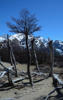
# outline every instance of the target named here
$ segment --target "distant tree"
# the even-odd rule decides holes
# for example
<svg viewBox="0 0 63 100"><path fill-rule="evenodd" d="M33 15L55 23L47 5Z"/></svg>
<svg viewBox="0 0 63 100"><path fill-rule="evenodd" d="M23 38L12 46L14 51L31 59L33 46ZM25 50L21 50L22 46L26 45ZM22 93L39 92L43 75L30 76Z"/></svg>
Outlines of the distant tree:
<svg viewBox="0 0 63 100"><path fill-rule="evenodd" d="M16 24L12 24L9 22L6 23L9 28L10 28L10 32L20 33L24 33L26 37L26 42L28 57L28 64L27 69L29 77L30 83L32 86L33 84L30 71L30 70L31 56L28 44L28 35L32 34L32 33L41 29L41 26L37 26L37 21L38 21L35 16L35 14L31 15L29 11L26 9L22 9L20 13L18 14L20 15L19 18L15 19L17 18L12 17L12 19L15 23Z"/></svg>

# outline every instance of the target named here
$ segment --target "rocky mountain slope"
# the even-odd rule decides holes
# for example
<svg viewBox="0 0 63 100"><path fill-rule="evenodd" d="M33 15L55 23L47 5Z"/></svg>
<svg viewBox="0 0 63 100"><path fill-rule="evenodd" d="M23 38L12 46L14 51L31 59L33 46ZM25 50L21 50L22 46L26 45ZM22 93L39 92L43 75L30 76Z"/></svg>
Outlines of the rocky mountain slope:
<svg viewBox="0 0 63 100"><path fill-rule="evenodd" d="M15 34L10 36L9 38L11 41L11 43L13 47L13 49L17 50L18 49L26 49L26 38L24 34L20 33L19 34ZM44 37L38 36L40 37L35 37L35 40L34 45L35 49L43 51L41 50L44 50L48 51L48 40L43 38ZM60 53L61 54L63 54L63 41L55 40L54 42L53 40L53 45L56 51ZM6 47L6 36L4 35L0 37L0 49L2 49L5 45ZM34 36L33 35L29 35L28 38L28 43L30 50L32 48L31 41L32 40Z"/></svg>

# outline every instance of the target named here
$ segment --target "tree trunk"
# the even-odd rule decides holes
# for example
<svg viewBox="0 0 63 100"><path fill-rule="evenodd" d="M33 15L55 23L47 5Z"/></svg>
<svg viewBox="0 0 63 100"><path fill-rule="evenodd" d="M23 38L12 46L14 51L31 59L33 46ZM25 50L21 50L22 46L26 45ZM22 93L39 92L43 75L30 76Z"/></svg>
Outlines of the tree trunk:
<svg viewBox="0 0 63 100"><path fill-rule="evenodd" d="M9 37L9 35L7 35L7 43L9 55L11 63L12 66L14 62L14 65L15 75L17 78L17 71L15 58L13 53L12 48L10 44Z"/></svg>
<svg viewBox="0 0 63 100"><path fill-rule="evenodd" d="M10 52L10 60L12 66L13 64L12 54L10 50L9 54Z"/></svg>
<svg viewBox="0 0 63 100"><path fill-rule="evenodd" d="M49 42L50 54L50 71L49 76L53 76L53 72L54 60L54 54L52 41Z"/></svg>
<svg viewBox="0 0 63 100"><path fill-rule="evenodd" d="M28 44L28 35L26 35L26 43L27 49L28 59L27 66L27 70L30 82L31 86L33 86L32 76L31 75L30 68L31 60L31 56Z"/></svg>
<svg viewBox="0 0 63 100"><path fill-rule="evenodd" d="M35 60L36 68L38 72L40 71L38 65L37 57L36 53L34 49L34 38L32 41L32 48Z"/></svg>
<svg viewBox="0 0 63 100"><path fill-rule="evenodd" d="M9 70L7 74L8 74L8 80L10 85L13 85L12 79L11 78Z"/></svg>
<svg viewBox="0 0 63 100"><path fill-rule="evenodd" d="M11 47L11 55L13 60L14 66L15 74L16 78L18 76L17 73L16 62L12 49Z"/></svg>

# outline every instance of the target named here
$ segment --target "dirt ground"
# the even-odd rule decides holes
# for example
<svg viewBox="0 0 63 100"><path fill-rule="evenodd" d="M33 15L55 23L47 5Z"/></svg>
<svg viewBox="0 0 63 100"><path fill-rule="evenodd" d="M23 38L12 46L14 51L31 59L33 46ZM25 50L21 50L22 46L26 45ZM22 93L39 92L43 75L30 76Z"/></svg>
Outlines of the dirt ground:
<svg viewBox="0 0 63 100"><path fill-rule="evenodd" d="M54 91L54 87L52 83L52 78L51 77L37 76L39 77L34 76L36 77L33 76L33 82L34 86L32 88L29 83L29 79L23 80L17 83L15 83L15 86L11 86L7 85L2 87L0 87L0 100L45 100L45 98L53 89ZM56 91L55 92L51 94L50 98L47 100L63 100L63 95L59 96L61 95L58 95ZM25 64L21 64L17 63L17 67L18 71L22 71L20 72L24 71L27 71L27 65ZM61 68L56 68L58 67L55 68L54 66L54 74L56 71L57 74L61 72L62 73L63 73L63 69ZM9 63L5 63L3 62L4 65L8 67L10 67L10 64ZM36 66L31 66L31 71L34 71L35 67ZM45 68L43 67L42 66L42 71L45 72ZM2 80L4 79L6 83L7 76L5 79L5 76ZM47 70L45 74L48 75ZM61 93L63 93L63 90L61 90ZM0 78L0 82L1 84L1 80Z"/></svg>

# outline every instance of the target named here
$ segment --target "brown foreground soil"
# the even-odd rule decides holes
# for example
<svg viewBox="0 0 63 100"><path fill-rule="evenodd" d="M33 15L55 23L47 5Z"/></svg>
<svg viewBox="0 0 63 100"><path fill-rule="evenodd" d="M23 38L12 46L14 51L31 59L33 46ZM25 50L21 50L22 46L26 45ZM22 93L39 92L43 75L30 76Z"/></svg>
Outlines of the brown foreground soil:
<svg viewBox="0 0 63 100"><path fill-rule="evenodd" d="M20 81L21 82L15 83L15 86L10 86L7 84L6 86L0 87L0 100L45 100L45 98L53 89L54 91L54 87L52 83L52 78L51 77L47 77L40 76L36 77L33 77L33 81L34 85L33 87L30 86L29 81L28 79ZM55 92L51 94L50 98L47 100L63 100L63 95L59 96L61 95L58 95L56 91ZM18 62L17 67L18 71L22 71L20 72L24 71L22 70L27 71L27 65L25 64L19 64ZM61 68L56 68L58 67L54 68L54 72L58 73L62 72L61 73L63 72L63 69ZM6 82L7 76L6 78L4 77L1 81L0 79L0 83ZM5 66L9 67L11 65L9 63L5 63L3 62ZM35 68L35 66L31 66L31 70L32 72ZM45 69L46 68L42 68L43 73ZM45 74L48 75L47 70ZM61 90L61 93L63 93L63 90ZM61 76L63 77L62 75Z"/></svg>

